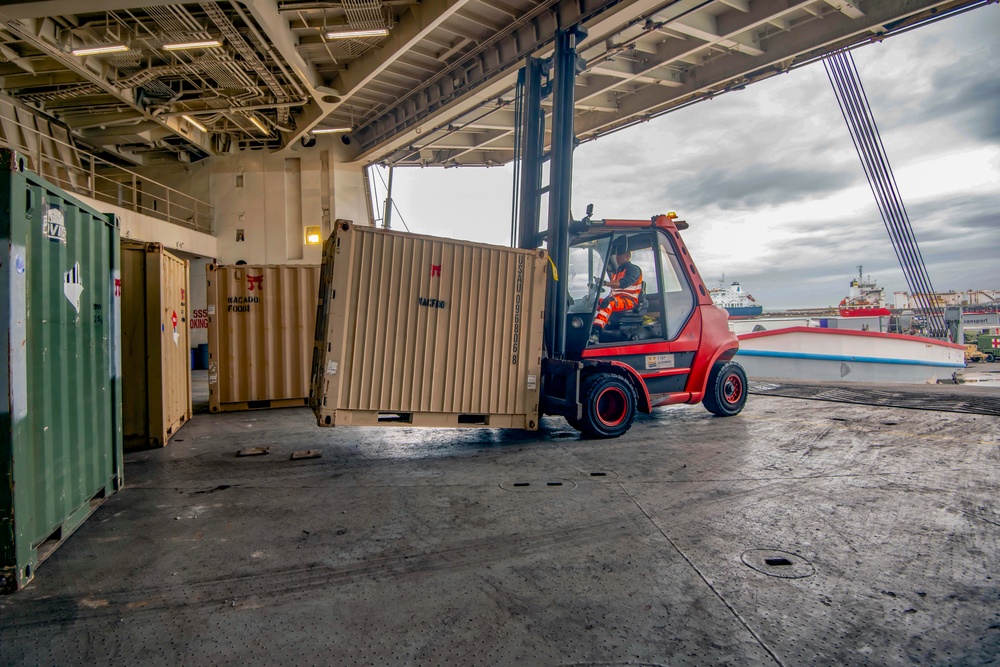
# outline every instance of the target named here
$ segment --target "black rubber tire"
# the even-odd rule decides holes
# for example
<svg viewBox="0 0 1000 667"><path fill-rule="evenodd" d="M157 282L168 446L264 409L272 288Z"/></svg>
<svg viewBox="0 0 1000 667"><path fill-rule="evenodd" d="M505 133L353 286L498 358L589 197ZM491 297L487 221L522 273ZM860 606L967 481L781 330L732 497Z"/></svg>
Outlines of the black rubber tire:
<svg viewBox="0 0 1000 667"><path fill-rule="evenodd" d="M992 354L987 354L986 357L986 361L991 363L995 361L996 357Z"/></svg>
<svg viewBox="0 0 1000 667"><path fill-rule="evenodd" d="M627 432L634 421L637 407L637 398L635 390L627 379L619 375L611 373L595 373L584 380L581 392L583 407L583 416L580 421L579 429L586 438L616 438Z"/></svg>
<svg viewBox="0 0 1000 667"><path fill-rule="evenodd" d="M703 404L707 410L718 416L725 417L738 415L746 404L748 386L746 374L741 365L733 360L726 362L717 362L713 367L708 378Z"/></svg>

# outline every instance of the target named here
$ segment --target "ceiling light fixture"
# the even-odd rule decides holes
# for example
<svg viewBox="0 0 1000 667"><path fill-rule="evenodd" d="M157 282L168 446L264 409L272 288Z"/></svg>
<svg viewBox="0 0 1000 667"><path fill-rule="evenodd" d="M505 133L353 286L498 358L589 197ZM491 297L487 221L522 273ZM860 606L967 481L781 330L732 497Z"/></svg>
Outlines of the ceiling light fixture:
<svg viewBox="0 0 1000 667"><path fill-rule="evenodd" d="M268 135L271 133L253 116L248 116L249 120L264 134Z"/></svg>
<svg viewBox="0 0 1000 667"><path fill-rule="evenodd" d="M206 40L200 41L168 44L164 44L162 48L169 51L176 50L207 48L215 48L222 46L221 40Z"/></svg>
<svg viewBox="0 0 1000 667"><path fill-rule="evenodd" d="M121 44L116 45L109 45L76 49L71 50L71 55L78 56L97 55L123 52L129 50L128 46Z"/></svg>
<svg viewBox="0 0 1000 667"><path fill-rule="evenodd" d="M320 134L343 133L348 133L352 131L352 128L348 127L337 127L333 128L317 128L310 131L314 134Z"/></svg>
<svg viewBox="0 0 1000 667"><path fill-rule="evenodd" d="M183 115L182 118L195 127L205 133L209 133L208 132L207 128L199 122L195 120L195 119L188 115Z"/></svg>
<svg viewBox="0 0 1000 667"><path fill-rule="evenodd" d="M379 28L377 29L360 29L340 31L331 31L326 33L326 39L331 40L370 37L386 37L390 31L386 28Z"/></svg>

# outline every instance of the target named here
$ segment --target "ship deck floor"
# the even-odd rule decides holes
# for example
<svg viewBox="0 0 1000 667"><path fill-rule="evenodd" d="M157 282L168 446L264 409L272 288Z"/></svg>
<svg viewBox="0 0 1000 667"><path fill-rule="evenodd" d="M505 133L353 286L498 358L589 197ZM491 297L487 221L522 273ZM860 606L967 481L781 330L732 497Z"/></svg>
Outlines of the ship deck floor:
<svg viewBox="0 0 1000 667"><path fill-rule="evenodd" d="M738 418L714 418L700 406L678 406L640 417L627 436L615 441L584 441L560 418L546 418L537 433L488 430L319 429L306 409L196 415L165 449L126 453L126 488L110 499L48 560L25 590L0 598L0 662L6 664L587 665L824 665L995 664L1000 651L1000 418L960 407L1000 403L1000 388L967 386L893 388L923 403L902 407L771 395L761 386ZM320 449L321 459L289 460L292 450ZM237 458L237 449L270 446L269 455Z"/></svg>

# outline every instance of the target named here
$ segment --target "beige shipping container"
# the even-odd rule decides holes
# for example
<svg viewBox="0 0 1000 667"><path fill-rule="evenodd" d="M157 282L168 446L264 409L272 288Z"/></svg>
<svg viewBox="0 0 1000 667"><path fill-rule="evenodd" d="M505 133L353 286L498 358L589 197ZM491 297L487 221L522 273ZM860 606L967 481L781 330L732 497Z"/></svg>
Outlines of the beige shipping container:
<svg viewBox="0 0 1000 667"><path fill-rule="evenodd" d="M227 266L207 265L206 270L209 349L209 394L211 411L258 409L308 405L312 348L315 334L315 322L320 266L311 265L257 266L253 265Z"/></svg>
<svg viewBox="0 0 1000 667"><path fill-rule="evenodd" d="M121 245L121 275L123 423L125 448L162 447L192 415L192 400L188 319L189 313L189 263L164 250L160 243L126 242Z"/></svg>
<svg viewBox="0 0 1000 667"><path fill-rule="evenodd" d="M530 251L381 230L341 222L325 245L313 366L312 406L321 426L395 424L443 427L508 427L536 430L538 422L547 256L544 251Z"/></svg>

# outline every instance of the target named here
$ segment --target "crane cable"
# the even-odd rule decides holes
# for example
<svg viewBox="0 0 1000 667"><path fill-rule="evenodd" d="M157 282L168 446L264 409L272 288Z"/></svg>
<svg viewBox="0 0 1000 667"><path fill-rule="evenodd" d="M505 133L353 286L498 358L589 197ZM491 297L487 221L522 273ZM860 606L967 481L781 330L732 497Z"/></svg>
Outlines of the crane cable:
<svg viewBox="0 0 1000 667"><path fill-rule="evenodd" d="M945 329L942 311L931 303L933 287L913 231L912 226L901 197L883 144L853 58L849 51L839 50L824 57L824 66L863 168L905 279L919 311L928 324L932 335L943 336Z"/></svg>

